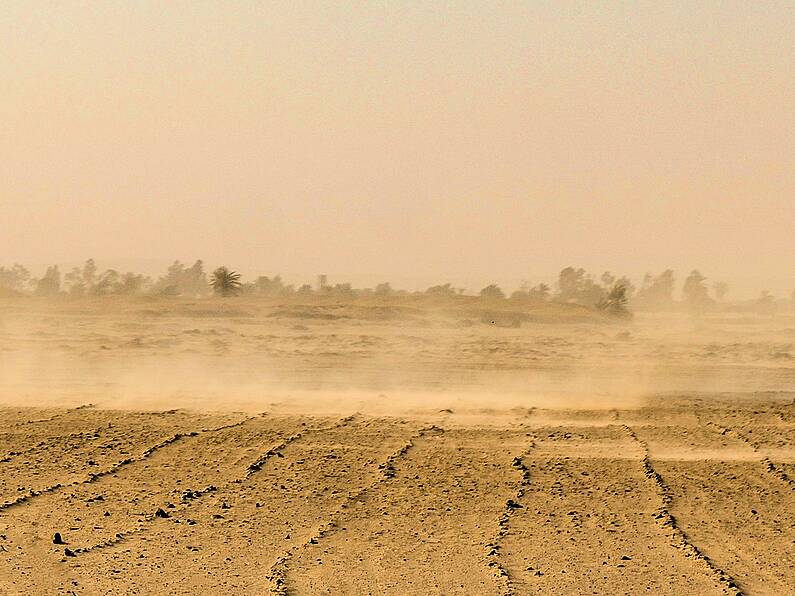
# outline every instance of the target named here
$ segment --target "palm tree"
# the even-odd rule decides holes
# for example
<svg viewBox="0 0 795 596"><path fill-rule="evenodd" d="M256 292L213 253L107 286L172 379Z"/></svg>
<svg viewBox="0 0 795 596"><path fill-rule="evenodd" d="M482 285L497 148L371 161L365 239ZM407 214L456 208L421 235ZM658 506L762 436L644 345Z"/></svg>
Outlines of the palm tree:
<svg viewBox="0 0 795 596"><path fill-rule="evenodd" d="M622 283L615 283L607 294L601 299L597 305L598 309L612 316L627 317L632 316L627 307L628 300L627 295L627 286Z"/></svg>
<svg viewBox="0 0 795 596"><path fill-rule="evenodd" d="M210 284L216 294L225 297L236 295L240 291L241 285L240 278L240 274L230 270L223 266L216 269L211 275Z"/></svg>

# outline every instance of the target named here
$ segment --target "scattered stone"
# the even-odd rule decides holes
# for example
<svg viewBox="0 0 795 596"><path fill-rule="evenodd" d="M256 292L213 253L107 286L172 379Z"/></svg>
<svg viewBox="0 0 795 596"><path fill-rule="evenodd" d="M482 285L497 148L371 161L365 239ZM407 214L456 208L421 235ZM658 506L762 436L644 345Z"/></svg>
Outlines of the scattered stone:
<svg viewBox="0 0 795 596"><path fill-rule="evenodd" d="M58 545L62 545L66 544L63 540L61 534L57 531L54 535L52 543Z"/></svg>
<svg viewBox="0 0 795 596"><path fill-rule="evenodd" d="M170 514L163 509L159 507L155 513L155 516L159 518L171 518Z"/></svg>
<svg viewBox="0 0 795 596"><path fill-rule="evenodd" d="M76 557L76 556L75 552L74 552L68 548L65 548L64 551L64 555L67 557Z"/></svg>

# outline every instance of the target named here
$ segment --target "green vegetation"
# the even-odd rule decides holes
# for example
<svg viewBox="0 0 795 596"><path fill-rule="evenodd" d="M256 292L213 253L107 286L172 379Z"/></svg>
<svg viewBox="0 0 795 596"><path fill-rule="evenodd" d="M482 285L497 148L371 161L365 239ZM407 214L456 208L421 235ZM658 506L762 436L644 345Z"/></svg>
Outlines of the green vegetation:
<svg viewBox="0 0 795 596"><path fill-rule="evenodd" d="M230 270L223 266L216 269L211 276L210 284L216 295L225 297L237 295L241 290L240 274Z"/></svg>
<svg viewBox="0 0 795 596"><path fill-rule="evenodd" d="M622 318L629 318L631 314L628 309L627 286L620 282L614 284L610 290L597 304L597 309L611 316Z"/></svg>
<svg viewBox="0 0 795 596"><path fill-rule="evenodd" d="M371 288L357 288L349 283L330 283L324 274L315 286L304 284L298 287L285 283L281 276L259 276L245 283L240 274L224 266L218 267L208 277L202 260L196 260L191 266L175 260L162 276L154 279L142 274L111 269L101 271L93 259L89 259L80 267L74 267L63 276L57 265L51 266L37 279L22 265L0 266L0 297L32 295L41 297L140 296L203 298L213 295L221 297L243 296L280 299L321 297L344 301L372 297L389 300L412 296L438 301L479 299L493 305L502 302L513 307L531 308L535 305L550 303L578 305L616 318L628 318L633 311L668 311L685 310L696 315L715 310L737 310L770 315L787 306L795 307L795 291L790 301L779 300L766 292L759 299L730 304L725 301L729 286L723 282L707 283L707 278L697 270L693 270L682 283L681 300L676 298L676 279L673 270L666 270L657 275L646 274L637 290L628 278L607 272L595 277L582 268L568 267L561 270L555 284L524 282L520 288L508 294L498 284L490 284L475 292L447 283L434 285L420 291L401 290L384 281Z"/></svg>

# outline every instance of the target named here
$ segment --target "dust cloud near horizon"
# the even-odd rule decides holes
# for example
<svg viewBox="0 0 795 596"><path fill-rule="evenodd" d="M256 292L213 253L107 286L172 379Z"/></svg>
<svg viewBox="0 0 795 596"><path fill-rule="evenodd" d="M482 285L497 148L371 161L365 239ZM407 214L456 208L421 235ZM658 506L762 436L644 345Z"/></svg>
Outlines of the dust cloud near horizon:
<svg viewBox="0 0 795 596"><path fill-rule="evenodd" d="M717 313L698 320L680 313L637 315L633 321L612 321L575 305L548 304L526 310L533 315L508 320L507 305L440 303L410 306L386 303L302 302L287 308L260 299L200 300L145 298L51 301L19 299L4 303L0 316L0 404L19 406L76 406L90 404L110 408L160 410L183 408L200 410L353 413L401 415L448 411L475 416L487 413L509 416L536 408L604 410L634 408L665 395L746 395L795 392L792 340L795 327L793 316Z"/></svg>

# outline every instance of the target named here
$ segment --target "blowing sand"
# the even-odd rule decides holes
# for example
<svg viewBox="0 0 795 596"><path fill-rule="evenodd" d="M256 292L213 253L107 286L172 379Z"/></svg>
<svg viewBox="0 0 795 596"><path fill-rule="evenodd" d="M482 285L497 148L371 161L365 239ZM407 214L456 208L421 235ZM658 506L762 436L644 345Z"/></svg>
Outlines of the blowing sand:
<svg viewBox="0 0 795 596"><path fill-rule="evenodd" d="M0 326L0 586L1 594L795 594L795 366L791 358L795 320L720 316L698 321L673 316L641 318L620 327L571 308L519 316L480 307L365 304L264 305L242 301L108 301L50 304L27 301L3 303Z"/></svg>

